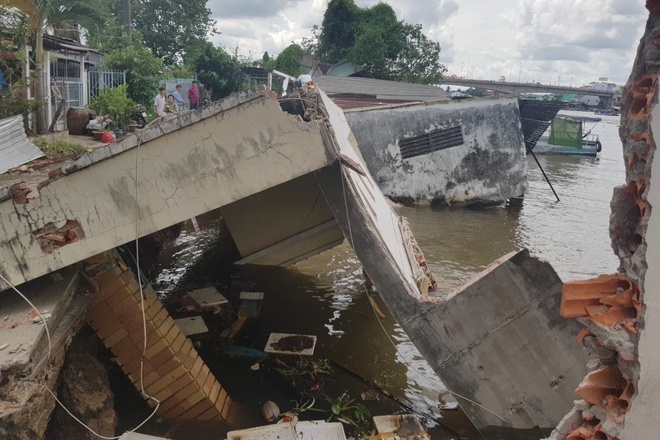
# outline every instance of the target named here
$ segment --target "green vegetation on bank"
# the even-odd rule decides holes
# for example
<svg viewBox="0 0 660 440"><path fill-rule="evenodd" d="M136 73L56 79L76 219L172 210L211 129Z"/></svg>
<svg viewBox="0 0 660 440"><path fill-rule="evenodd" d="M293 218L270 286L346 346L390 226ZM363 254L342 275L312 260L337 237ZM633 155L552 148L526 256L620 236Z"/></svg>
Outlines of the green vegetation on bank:
<svg viewBox="0 0 660 440"><path fill-rule="evenodd" d="M266 51L259 59L240 55L240 48L227 49L210 43L209 38L219 33L205 0L132 0L132 32L127 35L124 23L122 0L11 0L11 8L0 6L0 24L11 39L3 38L3 52L13 52L18 60L24 57L26 45L35 48L33 56L33 77L35 102L44 102L44 86L40 81L44 58L43 41L45 32L82 41L104 54L104 69L126 71L127 88L122 92L127 99L144 104L149 108L161 80L169 78L192 78L196 73L200 82L213 91L212 99L219 99L247 86L243 69L247 67L260 67L269 71L275 69L294 76L305 73L300 60L306 54L330 65L347 59L374 78L431 84L439 83L446 68L439 62L440 45L426 37L421 26L399 20L391 6L381 2L370 8L360 8L351 0L329 0L321 25L314 26L309 37L298 43L293 42L274 57ZM0 117L37 110L38 132L44 132L46 123L44 107L27 100L27 81L21 81L21 72L12 72L11 66L2 65L11 86L1 92ZM126 111L114 112L123 121ZM98 99L91 106L100 106ZM117 105L128 102L119 99Z"/></svg>

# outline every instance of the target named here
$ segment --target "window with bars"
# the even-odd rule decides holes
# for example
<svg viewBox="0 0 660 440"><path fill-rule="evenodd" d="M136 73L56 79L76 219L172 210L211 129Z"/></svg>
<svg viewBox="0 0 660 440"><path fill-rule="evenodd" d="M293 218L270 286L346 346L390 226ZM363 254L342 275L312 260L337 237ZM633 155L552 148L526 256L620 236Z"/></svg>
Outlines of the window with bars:
<svg viewBox="0 0 660 440"><path fill-rule="evenodd" d="M402 159L407 159L428 154L432 152L462 145L464 142L461 126L455 126L444 129L437 129L419 136L403 139L399 141L399 146Z"/></svg>

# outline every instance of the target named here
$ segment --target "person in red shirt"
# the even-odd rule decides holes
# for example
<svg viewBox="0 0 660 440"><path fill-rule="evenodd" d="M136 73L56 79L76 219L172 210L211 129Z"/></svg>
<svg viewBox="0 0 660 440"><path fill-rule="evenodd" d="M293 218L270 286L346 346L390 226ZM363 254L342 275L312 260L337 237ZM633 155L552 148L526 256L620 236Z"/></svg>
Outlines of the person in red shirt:
<svg viewBox="0 0 660 440"><path fill-rule="evenodd" d="M199 107L199 91L197 85L197 81L193 81L191 87L188 91L188 97L190 104L190 110L198 109Z"/></svg>

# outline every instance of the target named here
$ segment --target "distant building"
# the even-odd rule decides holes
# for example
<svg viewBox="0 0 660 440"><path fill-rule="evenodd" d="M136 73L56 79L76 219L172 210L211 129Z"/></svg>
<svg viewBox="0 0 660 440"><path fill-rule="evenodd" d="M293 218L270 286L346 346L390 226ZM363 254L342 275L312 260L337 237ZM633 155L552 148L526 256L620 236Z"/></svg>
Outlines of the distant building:
<svg viewBox="0 0 660 440"><path fill-rule="evenodd" d="M587 106L591 107L595 107L599 105L600 103L600 97L592 95L582 95L579 100L579 102Z"/></svg>
<svg viewBox="0 0 660 440"><path fill-rule="evenodd" d="M617 87L615 83L608 82L602 81L595 81L597 82L592 82L589 84L591 89L598 91L609 92L613 92L615 91Z"/></svg>

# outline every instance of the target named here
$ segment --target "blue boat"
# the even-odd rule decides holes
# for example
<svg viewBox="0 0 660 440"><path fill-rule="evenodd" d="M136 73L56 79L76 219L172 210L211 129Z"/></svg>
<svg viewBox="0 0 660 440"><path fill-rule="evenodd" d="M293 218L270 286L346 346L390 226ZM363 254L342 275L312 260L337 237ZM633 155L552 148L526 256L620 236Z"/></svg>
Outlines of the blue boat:
<svg viewBox="0 0 660 440"><path fill-rule="evenodd" d="M588 156L597 156L602 148L598 135L592 134L590 130L583 134L584 130L584 124L587 122L597 122L601 118L586 118L562 116L557 116L552 121L549 130L549 135L544 135L540 137L532 151L537 154L581 155Z"/></svg>

